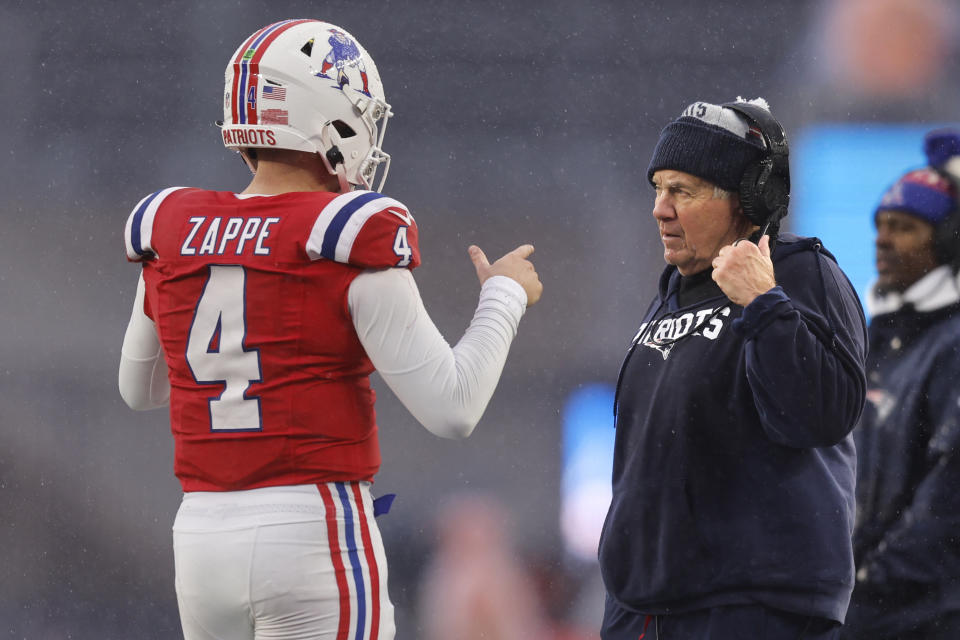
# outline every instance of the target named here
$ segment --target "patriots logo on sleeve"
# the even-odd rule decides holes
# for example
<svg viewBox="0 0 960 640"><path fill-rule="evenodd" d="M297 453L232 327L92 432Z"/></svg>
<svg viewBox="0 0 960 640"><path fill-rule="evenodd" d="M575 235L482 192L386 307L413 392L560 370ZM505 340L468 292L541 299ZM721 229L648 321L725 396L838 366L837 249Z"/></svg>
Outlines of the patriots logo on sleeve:
<svg viewBox="0 0 960 640"><path fill-rule="evenodd" d="M384 268L388 267L413 268L420 264L417 226L412 216L402 203L376 192L357 190L336 197L326 205L317 217L306 245L307 254L314 260L322 258L365 268Z"/></svg>

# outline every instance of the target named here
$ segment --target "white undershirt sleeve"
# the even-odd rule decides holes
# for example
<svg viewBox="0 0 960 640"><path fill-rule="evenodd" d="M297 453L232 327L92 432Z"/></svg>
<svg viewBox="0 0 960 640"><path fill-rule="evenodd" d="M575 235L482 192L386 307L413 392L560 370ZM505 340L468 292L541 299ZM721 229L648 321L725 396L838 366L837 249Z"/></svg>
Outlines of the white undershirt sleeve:
<svg viewBox="0 0 960 640"><path fill-rule="evenodd" d="M379 271L366 271L355 278L349 287L348 304L358 336L371 361L391 389L416 419L431 432L441 437L460 438L470 435L483 413L498 383L509 349L526 306L526 293L518 282L504 276L494 276L484 281L476 311L468 328L458 343L452 349L427 314L412 274L406 269L387 269Z"/></svg>
<svg viewBox="0 0 960 640"><path fill-rule="evenodd" d="M137 288L137 292L131 316L123 341L119 370L119 388L121 396L130 408L137 410L144 410L158 408L168 404L170 389L165 359L154 322L144 312L145 285L141 274Z"/></svg>

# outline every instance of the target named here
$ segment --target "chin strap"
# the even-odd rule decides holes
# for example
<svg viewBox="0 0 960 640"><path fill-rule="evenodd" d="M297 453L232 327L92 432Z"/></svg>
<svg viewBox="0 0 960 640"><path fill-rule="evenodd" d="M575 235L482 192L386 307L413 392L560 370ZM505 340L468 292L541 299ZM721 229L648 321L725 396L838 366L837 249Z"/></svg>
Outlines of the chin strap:
<svg viewBox="0 0 960 640"><path fill-rule="evenodd" d="M349 192L353 189L353 185L348 181L346 175L345 170L342 165L338 168L337 175L338 179L341 193L345 193Z"/></svg>
<svg viewBox="0 0 960 640"><path fill-rule="evenodd" d="M323 146L327 151L318 153L321 157L328 172L332 175L337 176L341 193L347 193L353 188L347 178L345 167L345 158L333 139L331 139L331 130L334 129L332 124L328 124L323 129L321 133L321 141ZM339 141L339 135L336 140Z"/></svg>
<svg viewBox="0 0 960 640"><path fill-rule="evenodd" d="M352 186L347 179L345 168L345 164L343 156L337 146L332 146L324 155L325 162L324 163L328 168L333 167L331 173L337 176L341 193L349 192L352 188Z"/></svg>

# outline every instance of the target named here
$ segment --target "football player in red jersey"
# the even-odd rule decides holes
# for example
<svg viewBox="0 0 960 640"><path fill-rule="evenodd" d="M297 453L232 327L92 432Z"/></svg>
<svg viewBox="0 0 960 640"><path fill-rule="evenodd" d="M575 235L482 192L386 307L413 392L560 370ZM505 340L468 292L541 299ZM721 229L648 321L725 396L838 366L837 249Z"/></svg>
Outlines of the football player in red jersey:
<svg viewBox="0 0 960 640"><path fill-rule="evenodd" d="M255 176L242 194L173 187L148 195L131 212L125 230L127 257L143 267L122 350L119 381L122 396L134 410L169 406L175 445L175 470L185 494L174 524L176 587L184 636L189 639L317 638L390 640L395 632L383 547L374 516L383 504L372 499L369 487L381 461L369 375L375 368L414 416L431 432L444 437L467 437L478 422L496 386L522 313L541 296L542 286L529 258L534 247L524 244L490 265L480 248L468 249L482 287L477 310L462 339L451 349L427 315L410 271L420 263L416 223L404 204L380 194L390 157L380 149L390 109L374 62L354 38L336 26L313 20L286 20L259 29L239 47L226 68L223 142L242 155ZM348 82L332 81L322 73L332 33L342 33L355 44L360 56L341 65Z"/></svg>

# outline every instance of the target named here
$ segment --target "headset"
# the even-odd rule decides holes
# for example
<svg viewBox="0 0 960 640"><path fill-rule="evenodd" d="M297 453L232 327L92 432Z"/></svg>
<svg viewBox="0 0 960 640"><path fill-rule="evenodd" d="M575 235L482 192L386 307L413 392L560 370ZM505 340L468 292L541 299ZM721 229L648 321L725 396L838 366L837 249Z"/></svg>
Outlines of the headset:
<svg viewBox="0 0 960 640"><path fill-rule="evenodd" d="M950 182L952 188L953 206L946 219L934 228L933 247L936 258L940 264L949 264L956 273L960 264L960 130L953 128L943 128L930 131L925 134L923 147L929 166Z"/></svg>
<svg viewBox="0 0 960 640"><path fill-rule="evenodd" d="M955 273L960 269L960 211L955 198L954 205L944 221L934 227L932 243L935 258L939 264L950 266ZM948 175L946 176L954 184L955 194L958 187L957 182Z"/></svg>
<svg viewBox="0 0 960 640"><path fill-rule="evenodd" d="M746 217L754 224L761 227L760 238L772 227L774 236L779 229L780 220L787 215L790 190L789 161L789 149L785 132L780 124L769 111L757 105L744 102L731 102L720 106L736 111L757 127L766 146L766 151L763 157L747 167L741 179L739 190L740 203Z"/></svg>

